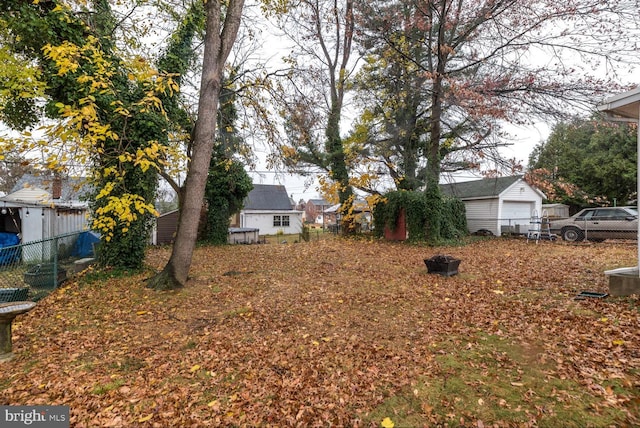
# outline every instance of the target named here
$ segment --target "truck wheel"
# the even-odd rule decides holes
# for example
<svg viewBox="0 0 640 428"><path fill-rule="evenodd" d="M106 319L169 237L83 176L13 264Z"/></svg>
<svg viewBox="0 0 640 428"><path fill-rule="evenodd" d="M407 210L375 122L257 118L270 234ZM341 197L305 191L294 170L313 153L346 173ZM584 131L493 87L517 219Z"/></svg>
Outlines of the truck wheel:
<svg viewBox="0 0 640 428"><path fill-rule="evenodd" d="M572 242L576 242L581 241L584 239L584 235L582 231L580 229L573 227L569 227L562 230L562 237L565 241Z"/></svg>

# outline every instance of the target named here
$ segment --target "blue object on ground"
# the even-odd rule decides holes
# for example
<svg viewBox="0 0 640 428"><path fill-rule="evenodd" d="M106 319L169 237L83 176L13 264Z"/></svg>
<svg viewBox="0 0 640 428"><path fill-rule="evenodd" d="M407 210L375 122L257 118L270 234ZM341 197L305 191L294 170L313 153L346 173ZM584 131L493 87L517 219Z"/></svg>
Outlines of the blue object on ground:
<svg viewBox="0 0 640 428"><path fill-rule="evenodd" d="M16 246L20 244L20 239L18 235L14 233L0 232L0 264L9 264L14 262L18 260L20 256L20 248ZM14 247L12 248L5 248L7 247Z"/></svg>
<svg viewBox="0 0 640 428"><path fill-rule="evenodd" d="M94 244L100 243L100 238L98 234L92 231L87 231L80 234L74 245L71 256L76 257L83 258L87 257L94 256L94 249L93 251Z"/></svg>

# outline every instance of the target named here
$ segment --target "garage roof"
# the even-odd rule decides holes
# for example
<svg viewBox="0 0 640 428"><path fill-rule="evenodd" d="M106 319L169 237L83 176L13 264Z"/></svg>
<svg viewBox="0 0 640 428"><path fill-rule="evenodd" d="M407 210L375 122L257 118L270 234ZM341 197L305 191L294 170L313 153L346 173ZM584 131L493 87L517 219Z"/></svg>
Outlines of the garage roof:
<svg viewBox="0 0 640 428"><path fill-rule="evenodd" d="M292 210L293 208L291 201L287 193L285 186L281 185L274 185L254 184L252 189L244 201L244 210Z"/></svg>
<svg viewBox="0 0 640 428"><path fill-rule="evenodd" d="M517 182L522 179L522 176L510 176L506 177L487 178L479 180L446 184L440 186L441 190L445 195L454 196L461 199L478 198L497 197L503 192Z"/></svg>

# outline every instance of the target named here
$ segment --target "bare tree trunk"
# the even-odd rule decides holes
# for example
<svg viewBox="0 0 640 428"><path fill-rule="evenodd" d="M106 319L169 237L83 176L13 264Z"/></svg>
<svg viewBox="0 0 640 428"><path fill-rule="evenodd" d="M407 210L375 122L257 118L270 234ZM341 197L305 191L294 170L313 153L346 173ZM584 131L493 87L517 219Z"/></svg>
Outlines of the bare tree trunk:
<svg viewBox="0 0 640 428"><path fill-rule="evenodd" d="M241 20L244 0L229 0L223 25L221 18L222 0L206 0L205 5L206 17L206 29L202 76L199 96L198 117L195 127L192 155L182 195L182 203L177 233L170 259L164 269L150 281L149 287L160 290L180 288L186 284L196 242L200 215L203 203L206 183L215 136L218 104L224 66L237 35Z"/></svg>
<svg viewBox="0 0 640 428"><path fill-rule="evenodd" d="M448 1L442 1L438 15L440 19L436 34L437 50L435 53L435 68L431 67L433 76L431 104L430 132L427 150L427 166L426 189L428 192L430 186L437 186L439 182L441 167L440 144L442 133L441 123L443 110L443 100L444 92L443 81L448 57L444 19L448 5ZM433 23L433 11L429 9L430 18Z"/></svg>

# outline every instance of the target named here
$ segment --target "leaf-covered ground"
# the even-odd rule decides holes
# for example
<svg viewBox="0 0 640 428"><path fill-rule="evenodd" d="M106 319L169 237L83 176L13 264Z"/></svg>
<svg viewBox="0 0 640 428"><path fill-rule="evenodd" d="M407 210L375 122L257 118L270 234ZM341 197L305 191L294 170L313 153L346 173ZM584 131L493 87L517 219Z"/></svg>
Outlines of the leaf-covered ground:
<svg viewBox="0 0 640 428"><path fill-rule="evenodd" d="M640 305L637 297L575 300L580 290L607 292L603 270L635 264L635 243L605 243L588 245L492 239L452 248L433 248L391 243L336 239L302 244L234 246L196 249L189 286L178 292L158 293L145 288L146 274L113 278L92 273L69 282L14 322L14 360L1 364L0 397L1 404L69 404L73 427L354 426L631 426L640 424ZM427 273L423 259L440 253L461 258L460 274L449 278ZM148 252L148 264L154 269L162 268L170 253L166 248Z"/></svg>

